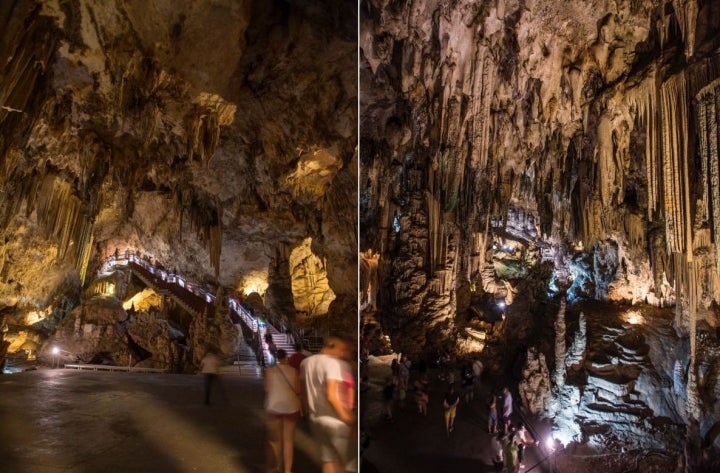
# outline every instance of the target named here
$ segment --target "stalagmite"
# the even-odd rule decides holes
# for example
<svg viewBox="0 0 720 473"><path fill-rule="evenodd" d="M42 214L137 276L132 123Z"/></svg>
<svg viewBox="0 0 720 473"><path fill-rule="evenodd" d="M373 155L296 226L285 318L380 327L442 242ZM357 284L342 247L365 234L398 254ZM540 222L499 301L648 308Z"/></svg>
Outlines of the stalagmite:
<svg viewBox="0 0 720 473"><path fill-rule="evenodd" d="M562 390L565 384L566 370L566 344L565 340L566 330L565 318L566 300L564 296L560 302L560 307L556 317L555 326L555 367L554 380L558 390Z"/></svg>
<svg viewBox="0 0 720 473"><path fill-rule="evenodd" d="M566 359L565 362L565 366L570 367L580 364L584 358L587 342L587 334L586 319L584 313L580 311L579 318L579 325Z"/></svg>

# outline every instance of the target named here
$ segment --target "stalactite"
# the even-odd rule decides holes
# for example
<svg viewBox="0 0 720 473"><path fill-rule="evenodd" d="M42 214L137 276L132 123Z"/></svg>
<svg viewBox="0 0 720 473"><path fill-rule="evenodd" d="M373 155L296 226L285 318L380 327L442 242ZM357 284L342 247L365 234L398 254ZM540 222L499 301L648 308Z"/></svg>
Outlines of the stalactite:
<svg viewBox="0 0 720 473"><path fill-rule="evenodd" d="M71 252L76 269L83 273L87 266L93 238L92 234L93 222L86 205L74 194L70 184L53 175L46 175L38 191L37 204L37 222L45 230L47 237L56 239L58 244L57 260L61 261Z"/></svg>
<svg viewBox="0 0 720 473"><path fill-rule="evenodd" d="M646 228L644 219L640 216L633 213L627 213L625 216L624 227L631 249L636 252L644 251L647 247Z"/></svg>
<svg viewBox="0 0 720 473"><path fill-rule="evenodd" d="M658 144L658 109L657 104L658 88L656 84L656 72L653 68L653 72L635 88L628 91L627 97L629 103L633 105L637 113L638 124L645 127L645 164L647 188L647 196L648 220L653 221L658 211L659 196L660 192L659 185L661 172L658 168L657 152Z"/></svg>
<svg viewBox="0 0 720 473"><path fill-rule="evenodd" d="M691 242L692 223L689 204L690 194L688 172L688 143L687 139L688 121L687 116L689 108L687 98L686 82L684 72L672 77L662 85L661 94L662 140L664 199L664 213L666 224L666 236L669 252L685 253L692 260L692 251L687 251Z"/></svg>
<svg viewBox="0 0 720 473"><path fill-rule="evenodd" d="M720 117L720 79L717 79L701 90L696 97L698 104L698 121L697 125L700 142L699 152L703 171L703 182L707 183L703 190L703 196L709 188L709 197L704 200L708 215L712 215L713 239L715 243L714 251L716 272L720 274L720 224L720 161L719 157L720 145L720 130L717 122Z"/></svg>
<svg viewBox="0 0 720 473"><path fill-rule="evenodd" d="M429 273L432 278L437 268L443 266L442 251L442 246L444 239L444 227L442 224L442 214L439 200L432 194L426 191L426 200L428 204L428 212L430 243L430 251L429 255L430 269Z"/></svg>
<svg viewBox="0 0 720 473"><path fill-rule="evenodd" d="M697 0L673 0L673 5L677 19L685 45L685 54L686 58L692 57L694 53L695 33L698 11L699 11L698 7Z"/></svg>
<svg viewBox="0 0 720 473"><path fill-rule="evenodd" d="M475 53L475 58L473 62L472 111L472 123L470 129L472 140L473 163L478 169L483 170L487 167L488 162L491 116L490 109L496 74L496 68L486 47L478 47Z"/></svg>

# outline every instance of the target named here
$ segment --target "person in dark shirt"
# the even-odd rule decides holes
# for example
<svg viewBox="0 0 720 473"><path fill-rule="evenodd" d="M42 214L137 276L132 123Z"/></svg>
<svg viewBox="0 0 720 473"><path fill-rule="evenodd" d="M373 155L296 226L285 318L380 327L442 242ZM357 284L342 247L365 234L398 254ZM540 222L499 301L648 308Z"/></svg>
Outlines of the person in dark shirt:
<svg viewBox="0 0 720 473"><path fill-rule="evenodd" d="M294 368L299 371L300 363L308 356L304 352L302 344L298 342L294 344L295 351L288 359L288 364Z"/></svg>
<svg viewBox="0 0 720 473"><path fill-rule="evenodd" d="M449 384L449 391L445 395L443 403L445 420L446 432L448 436L452 432L456 415L456 409L459 402L460 398L457 392L456 392L454 384Z"/></svg>

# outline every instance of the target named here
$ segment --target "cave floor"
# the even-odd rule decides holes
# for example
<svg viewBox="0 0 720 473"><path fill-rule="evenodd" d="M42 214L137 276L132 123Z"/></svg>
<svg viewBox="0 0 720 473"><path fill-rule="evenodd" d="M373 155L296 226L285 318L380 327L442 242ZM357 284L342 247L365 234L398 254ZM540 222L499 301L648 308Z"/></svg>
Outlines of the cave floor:
<svg viewBox="0 0 720 473"><path fill-rule="evenodd" d="M218 400L209 406L203 404L202 377L195 375L151 374L41 369L0 377L0 472L29 473L52 473L203 472L224 473L265 472L266 457L262 378L221 375L222 383L229 400L223 402L217 392L212 393ZM294 471L298 473L318 471L320 467L315 452L315 445L304 427L300 424L296 434Z"/></svg>
<svg viewBox="0 0 720 473"><path fill-rule="evenodd" d="M426 417L419 416L411 388L402 408L396 400L393 408L394 420L391 424L385 421L381 396L381 387L386 375L386 368L371 365L369 372L369 387L361 392L362 427L370 437L370 444L363 456L362 472L400 473L407 472L419 473L456 472L492 472L491 436L487 431L487 412L486 401L492 397L491 390L498 391L501 386L493 386L483 377L481 388L469 404L462 398L458 409L453 431L448 438L445 431L442 403L447 384L437 379L437 370L429 369L429 402ZM543 447L530 446L525 449L524 469L520 472L547 473L552 472L554 459ZM548 435L549 425L533 424L541 440ZM411 385L418 373L411 371ZM521 418L513 417L513 423L518 422ZM456 386L460 386L456 377Z"/></svg>

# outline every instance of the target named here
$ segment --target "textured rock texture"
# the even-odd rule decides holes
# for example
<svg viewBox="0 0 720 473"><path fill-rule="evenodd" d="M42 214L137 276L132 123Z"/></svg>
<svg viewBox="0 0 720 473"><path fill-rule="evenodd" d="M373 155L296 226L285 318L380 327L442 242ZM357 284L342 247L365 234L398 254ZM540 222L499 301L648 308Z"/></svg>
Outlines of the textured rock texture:
<svg viewBox="0 0 720 473"><path fill-rule="evenodd" d="M10 0L0 5L0 220L4 240L0 241L0 305L10 324L23 324L27 314L38 312L57 321L81 300L82 287L93 279L98 268L116 249L130 248L197 282L247 293L286 288L292 291L281 308L293 319L297 309L332 326L332 319L350 317L346 304L356 294L357 51L355 3L347 1L190 1ZM292 261L286 257L301 247L305 257ZM346 301L332 307L331 300Z"/></svg>
<svg viewBox="0 0 720 473"><path fill-rule="evenodd" d="M567 330L568 339L556 344L554 324L559 296L567 297L569 308L581 300L674 307L672 347L687 347L680 355L683 377L676 400L664 389L663 401L676 407L683 422L699 418L701 436L707 434L718 419L713 402L700 387L700 333L717 327L720 200L718 195L718 103L720 3L700 0L541 1L537 0L446 1L428 0L412 2L368 0L361 2L361 144L360 205L363 299L397 352L434 354L444 347L464 351L465 327L489 323L486 350L501 342L535 344L547 360L561 360L561 366L550 367L552 380L565 379L565 359L584 367L582 347L574 345L575 328ZM575 416L591 402L576 383L558 387L551 400L565 407L572 433L580 435ZM596 383L602 403L634 393L632 382ZM623 352L642 349L619 335ZM645 407L629 406L628 417L645 415Z"/></svg>

